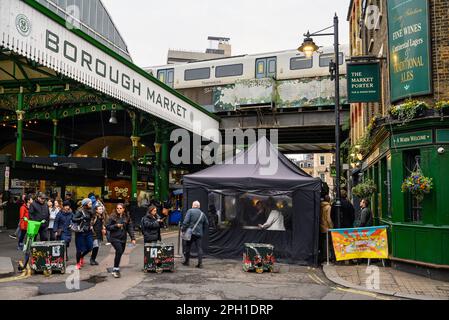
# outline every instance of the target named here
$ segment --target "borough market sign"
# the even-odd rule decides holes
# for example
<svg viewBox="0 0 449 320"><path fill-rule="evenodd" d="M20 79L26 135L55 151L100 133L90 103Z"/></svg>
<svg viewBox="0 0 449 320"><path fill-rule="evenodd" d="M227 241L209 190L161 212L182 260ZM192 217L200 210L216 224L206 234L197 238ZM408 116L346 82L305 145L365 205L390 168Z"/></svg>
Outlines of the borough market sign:
<svg viewBox="0 0 449 320"><path fill-rule="evenodd" d="M137 108L197 134L204 136L206 130L214 129L218 131L218 121L194 104L173 91L166 89L142 70L131 63L123 62L95 46L61 24L51 19L29 5L25 1L13 0L0 0L0 45L43 65L66 76Z"/></svg>

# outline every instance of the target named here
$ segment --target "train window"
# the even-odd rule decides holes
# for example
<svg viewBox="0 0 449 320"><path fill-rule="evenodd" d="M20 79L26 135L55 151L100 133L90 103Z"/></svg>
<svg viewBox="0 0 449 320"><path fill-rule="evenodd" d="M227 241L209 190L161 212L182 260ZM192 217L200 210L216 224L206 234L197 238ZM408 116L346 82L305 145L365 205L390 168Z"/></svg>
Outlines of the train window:
<svg viewBox="0 0 449 320"><path fill-rule="evenodd" d="M333 54L321 54L319 60L319 66L322 67L329 67L329 64L331 60L334 60L335 55ZM344 60L344 56L343 53L340 53L339 56L339 64L342 65L343 65Z"/></svg>
<svg viewBox="0 0 449 320"><path fill-rule="evenodd" d="M290 59L290 70L294 70L309 69L313 67L313 59L308 58L304 57L295 57Z"/></svg>
<svg viewBox="0 0 449 320"><path fill-rule="evenodd" d="M173 87L174 83L174 69L165 69L161 70L158 70L157 79L171 87Z"/></svg>
<svg viewBox="0 0 449 320"><path fill-rule="evenodd" d="M198 80L202 79L206 79L210 78L210 68L196 68L198 69L193 69L185 70L185 74L184 77L185 81Z"/></svg>
<svg viewBox="0 0 449 320"><path fill-rule="evenodd" d="M277 61L275 57L271 57L273 58L265 58L257 59L256 62L256 78L259 79L264 78L275 77L276 75L276 61Z"/></svg>
<svg viewBox="0 0 449 320"><path fill-rule="evenodd" d="M234 65L217 66L215 72L215 77L218 78L224 77L239 76L243 75L243 64L232 64Z"/></svg>

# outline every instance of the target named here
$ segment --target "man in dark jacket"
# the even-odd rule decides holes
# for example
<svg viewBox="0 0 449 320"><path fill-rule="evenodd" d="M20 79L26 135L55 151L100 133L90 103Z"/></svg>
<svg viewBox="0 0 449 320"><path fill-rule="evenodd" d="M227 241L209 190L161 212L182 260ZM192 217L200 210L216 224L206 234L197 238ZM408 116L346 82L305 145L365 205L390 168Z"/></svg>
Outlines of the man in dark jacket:
<svg viewBox="0 0 449 320"><path fill-rule="evenodd" d="M161 235L160 231L162 220L158 218L157 213L157 208L154 206L150 206L148 212L142 219L141 224L142 232L144 236L144 243L146 244L154 242L161 241Z"/></svg>
<svg viewBox="0 0 449 320"><path fill-rule="evenodd" d="M354 207L351 203L347 198L347 194L346 190L341 190L341 206L342 204L340 211L340 225L339 227L343 229L349 228L353 228L354 227L355 217L355 211ZM337 228L338 226L338 220L337 218L335 205L332 206L331 216L334 227Z"/></svg>
<svg viewBox="0 0 449 320"><path fill-rule="evenodd" d="M209 225L207 217L200 209L200 204L197 200L192 204L192 209L188 210L184 221L182 225L182 231L186 232L189 228L192 229L192 236L190 241L186 241L185 259L184 266L189 266L190 254L192 244L195 243L198 250L198 263L197 268L202 268L202 259L203 253L202 242L202 238L205 233L208 232L208 227Z"/></svg>
<svg viewBox="0 0 449 320"><path fill-rule="evenodd" d="M50 215L49 210L47 203L47 197L44 193L40 192L37 197L36 201L31 204L29 211L30 220L35 221L41 221L45 220L46 222L41 225L39 232L40 241L46 241L49 239L47 238L49 219Z"/></svg>

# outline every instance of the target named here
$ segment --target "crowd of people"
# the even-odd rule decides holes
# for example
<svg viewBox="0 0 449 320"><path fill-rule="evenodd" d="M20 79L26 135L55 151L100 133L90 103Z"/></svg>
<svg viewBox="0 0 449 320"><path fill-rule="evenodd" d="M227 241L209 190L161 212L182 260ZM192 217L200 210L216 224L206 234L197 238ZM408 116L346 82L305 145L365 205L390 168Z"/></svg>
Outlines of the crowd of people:
<svg viewBox="0 0 449 320"><path fill-rule="evenodd" d="M347 191L345 190L341 190L341 204L339 217L338 218L335 203L332 204L329 195L325 195L321 202L320 229L321 236L320 247L321 259L324 261L326 257L326 249L328 245L332 249L332 245L326 236L330 230L340 228L340 229L359 228L369 227L373 226L373 217L370 208L370 202L366 199L362 199L360 202L360 210L356 211L353 204L349 201ZM332 255L332 250L330 251Z"/></svg>
<svg viewBox="0 0 449 320"><path fill-rule="evenodd" d="M44 193L40 192L35 195L28 194L21 197L20 213L18 227L15 234L9 236L18 240L18 250L23 250L25 240L27 235L28 221L43 221L35 240L46 241L64 241L66 248L65 260L70 261L68 249L71 245L74 236L76 251L76 269L81 270L85 264L85 258L90 255L90 266L99 266L97 261L98 253L106 238L107 244L112 246L115 251L114 264L112 270L113 278L120 278L120 263L129 238L134 246L136 245L136 238L134 226L127 205L120 203L116 205L112 212L108 214L105 206L98 196L91 194L77 204L72 200L72 196L69 192L64 200L58 197L50 198ZM153 202L149 205L146 215L142 218L140 226L145 244L161 241L161 230L166 224L166 206L157 202ZM182 230L193 229L192 241L187 240L184 265L189 265L190 249L193 243L199 244L203 235L208 228L208 220L205 214L201 214L199 202L195 202L192 209L187 212L186 217L182 224ZM201 246L198 245L199 262L197 267L202 268L202 255ZM25 256L25 264L20 265L22 269L26 268L29 258Z"/></svg>

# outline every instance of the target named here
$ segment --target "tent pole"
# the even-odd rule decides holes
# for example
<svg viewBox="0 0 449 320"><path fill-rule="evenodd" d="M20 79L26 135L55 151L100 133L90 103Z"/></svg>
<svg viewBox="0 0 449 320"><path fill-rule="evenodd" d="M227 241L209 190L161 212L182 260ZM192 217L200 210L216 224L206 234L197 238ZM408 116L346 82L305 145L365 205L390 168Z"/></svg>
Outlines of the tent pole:
<svg viewBox="0 0 449 320"><path fill-rule="evenodd" d="M329 249L329 230L326 234L326 240L327 256L327 265L330 265Z"/></svg>

